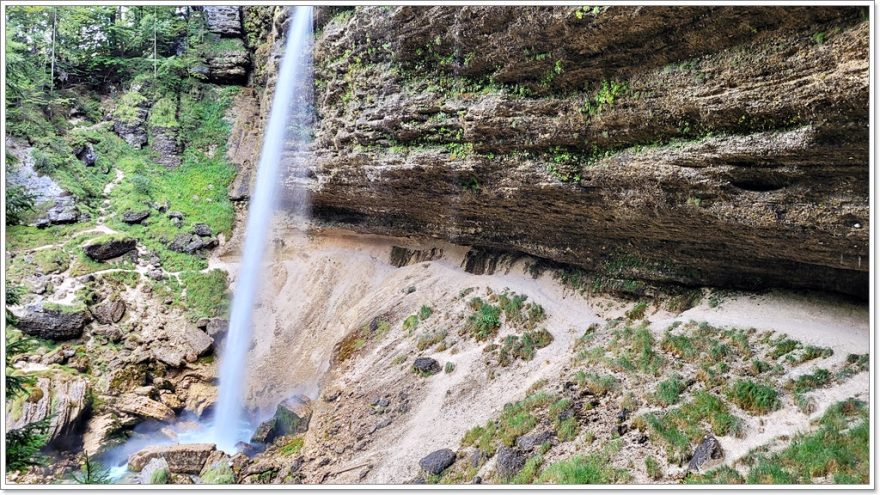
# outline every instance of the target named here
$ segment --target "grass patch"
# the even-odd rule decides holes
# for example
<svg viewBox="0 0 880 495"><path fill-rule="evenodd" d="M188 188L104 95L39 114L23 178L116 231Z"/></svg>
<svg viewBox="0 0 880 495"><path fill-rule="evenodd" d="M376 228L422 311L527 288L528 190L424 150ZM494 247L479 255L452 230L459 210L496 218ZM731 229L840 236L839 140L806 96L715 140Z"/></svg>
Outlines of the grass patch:
<svg viewBox="0 0 880 495"><path fill-rule="evenodd" d="M542 471L539 479L540 483L564 484L609 484L625 482L630 477L626 470L614 468L610 464L607 456L600 454L592 454L590 455L578 455L566 460L557 462L548 466Z"/></svg>
<svg viewBox="0 0 880 495"><path fill-rule="evenodd" d="M215 317L225 315L229 309L230 297L228 290L228 279L226 271L215 269L207 272L185 272L181 274L180 279L186 291L186 307L193 320L204 317Z"/></svg>
<svg viewBox="0 0 880 495"><path fill-rule="evenodd" d="M302 437L297 436L292 438L279 448L279 454L286 456L290 456L297 455L302 449L304 445L304 441Z"/></svg>
<svg viewBox="0 0 880 495"><path fill-rule="evenodd" d="M676 404L679 400L682 393L685 389L686 385L682 380L680 376L676 375L659 383L653 396L655 403L664 406L670 406Z"/></svg>
<svg viewBox="0 0 880 495"><path fill-rule="evenodd" d="M493 336L497 333L501 323L500 320L501 308L484 302L481 298L475 297L469 303L474 312L469 316L466 328L467 333L474 337L476 340L481 341Z"/></svg>
<svg viewBox="0 0 880 495"><path fill-rule="evenodd" d="M758 455L745 480L751 484L805 484L827 480L837 484L867 484L869 480L870 457L869 453L870 441L868 409L864 403L851 399L831 406L820 420L816 432L797 435L788 447L770 455Z"/></svg>
<svg viewBox="0 0 880 495"><path fill-rule="evenodd" d="M715 395L705 391L697 391L690 401L663 414L648 413L640 418L650 430L652 438L663 443L667 446L667 456L670 462L677 463L687 460L690 455L691 445L700 441L705 434L706 426L715 434L720 436L738 433L740 428L740 420L730 412L726 403L720 398Z"/></svg>
<svg viewBox="0 0 880 495"><path fill-rule="evenodd" d="M804 393L828 385L833 379L832 374L826 369L819 368L814 370L812 373L802 375L788 382L786 388L797 394Z"/></svg>
<svg viewBox="0 0 880 495"><path fill-rule="evenodd" d="M512 335L505 337L499 351L499 362L501 366L507 366L513 363L517 359L528 361L533 359L538 349L545 347L553 341L552 335L545 329L537 331L526 331L521 336Z"/></svg>
<svg viewBox="0 0 880 495"><path fill-rule="evenodd" d="M741 408L754 414L762 415L777 409L780 407L781 403L778 397L778 392L772 387L746 379L741 379L734 383L728 390L728 397Z"/></svg>

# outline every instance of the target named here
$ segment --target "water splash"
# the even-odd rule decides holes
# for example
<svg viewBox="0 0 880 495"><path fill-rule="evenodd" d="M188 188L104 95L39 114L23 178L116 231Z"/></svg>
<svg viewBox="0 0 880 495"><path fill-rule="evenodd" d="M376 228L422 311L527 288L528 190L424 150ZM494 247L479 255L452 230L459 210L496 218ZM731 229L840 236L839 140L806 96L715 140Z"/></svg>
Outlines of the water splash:
<svg viewBox="0 0 880 495"><path fill-rule="evenodd" d="M219 365L219 399L215 410L214 439L220 449L233 453L236 442L248 440L242 432L241 424L244 420L243 393L246 376L246 357L250 343L252 318L260 282L265 276L263 266L273 214L277 203L278 186L282 179L281 166L283 155L288 151L303 151L308 145L311 135L312 71L311 67L313 34L312 29L313 9L308 6L296 6L292 13L286 35L286 45L280 66L268 121L264 131L264 139L255 186L250 200L243 254L234 291L228 331ZM301 197L296 200L305 209L307 201Z"/></svg>

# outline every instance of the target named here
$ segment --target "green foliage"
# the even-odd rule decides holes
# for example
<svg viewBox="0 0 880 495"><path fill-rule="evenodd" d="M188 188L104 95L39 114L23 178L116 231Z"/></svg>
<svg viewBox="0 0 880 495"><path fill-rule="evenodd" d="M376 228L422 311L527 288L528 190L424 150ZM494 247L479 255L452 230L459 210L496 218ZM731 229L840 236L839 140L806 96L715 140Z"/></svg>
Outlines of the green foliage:
<svg viewBox="0 0 880 495"><path fill-rule="evenodd" d="M169 474L168 468L164 468L157 469L152 472L149 480L149 484L154 485L159 485L168 484Z"/></svg>
<svg viewBox="0 0 880 495"><path fill-rule="evenodd" d="M234 474L230 465L226 462L219 461L213 464L205 470L201 477L202 483L210 485L215 485L234 484Z"/></svg>
<svg viewBox="0 0 880 495"><path fill-rule="evenodd" d="M81 466L80 473L72 475L73 480L79 484L110 484L111 480L109 474L109 469L103 467L100 463L95 461L87 454L85 454L83 463Z"/></svg>
<svg viewBox="0 0 880 495"><path fill-rule="evenodd" d="M410 332L414 330L418 326L419 320L419 316L415 314L409 316L404 320L403 325L403 329Z"/></svg>
<svg viewBox="0 0 880 495"><path fill-rule="evenodd" d="M837 484L867 484L869 480L870 454L869 411L864 403L851 399L831 406L820 420L818 429L811 433L797 435L785 449L769 455L758 455L745 480L751 484L804 484L830 479Z"/></svg>
<svg viewBox="0 0 880 495"><path fill-rule="evenodd" d="M177 128L179 124L176 117L177 111L177 104L175 100L169 97L165 97L160 99L151 107L148 121L151 126L166 128Z"/></svg>
<svg viewBox="0 0 880 495"><path fill-rule="evenodd" d="M207 272L183 272L179 278L186 289L187 308L193 319L221 316L227 313L229 307L228 280L226 271L215 269Z"/></svg>
<svg viewBox="0 0 880 495"><path fill-rule="evenodd" d="M137 122L144 110L142 107L147 103L147 97L136 91L130 91L121 98L113 112L114 119L130 124Z"/></svg>
<svg viewBox="0 0 880 495"><path fill-rule="evenodd" d="M731 413L726 403L715 395L705 391L697 391L690 401L678 407L661 414L649 413L642 417L650 430L653 438L667 445L667 455L670 462L680 462L686 460L690 454L691 444L700 441L705 433L704 424L708 425L712 432L717 435L739 434L741 421Z"/></svg>
<svg viewBox="0 0 880 495"><path fill-rule="evenodd" d="M654 348L655 340L646 323L636 327L626 325L621 329L614 332L611 347L616 350L617 357L611 364L625 371L633 371L638 370L646 374L657 375L664 362L663 357L658 354Z"/></svg>
<svg viewBox="0 0 880 495"><path fill-rule="evenodd" d="M639 301L629 310L625 314L626 317L631 320L639 320L643 318L647 307L647 301Z"/></svg>
<svg viewBox="0 0 880 495"><path fill-rule="evenodd" d="M627 83L610 80L605 80L601 82L598 90L592 98L588 98L584 103L582 111L586 116L594 116L600 114L602 111L611 106L617 101L628 93L629 87Z"/></svg>
<svg viewBox="0 0 880 495"><path fill-rule="evenodd" d="M455 369L455 364L452 362L446 362L444 368L444 372L447 374L451 374Z"/></svg>
<svg viewBox="0 0 880 495"><path fill-rule="evenodd" d="M728 395L732 401L742 408L755 414L765 414L779 408L781 404L779 400L777 391L772 387L762 384L756 383L747 379L740 379L729 388Z"/></svg>
<svg viewBox="0 0 880 495"><path fill-rule="evenodd" d="M33 196L28 193L23 187L18 186L6 188L6 203L5 207L6 217L5 221L6 225L17 225L22 223L25 214L30 211L33 211L34 203Z"/></svg>
<svg viewBox="0 0 880 495"><path fill-rule="evenodd" d="M279 453L284 456L290 456L298 454L302 449L304 445L304 440L301 436L297 436L292 438L286 443L279 448Z"/></svg>
<svg viewBox="0 0 880 495"><path fill-rule="evenodd" d="M420 309L418 315L420 320L424 321L425 320L430 317L433 313L433 309L427 305L423 305Z"/></svg>
<svg viewBox="0 0 880 495"><path fill-rule="evenodd" d="M585 376L586 387L593 395L601 397L615 391L619 388L619 380L611 374L600 375L595 373L587 373Z"/></svg>
<svg viewBox="0 0 880 495"><path fill-rule="evenodd" d="M676 375L659 383L654 394L654 399L657 404L664 406L670 406L678 403L681 393L685 390L686 386L680 376Z"/></svg>
<svg viewBox="0 0 880 495"><path fill-rule="evenodd" d="M39 421L30 423L18 429L6 431L6 470L11 471L18 471L33 466L43 465L47 461L46 457L40 454L40 450L45 446L48 440L48 431L51 424L51 417L47 417Z"/></svg>
<svg viewBox="0 0 880 495"><path fill-rule="evenodd" d="M537 417L532 413L547 406L554 401L554 397L545 392L535 392L521 401L506 404L501 414L497 420L490 420L483 426L477 426L466 432L461 442L462 447L473 445L479 448L489 457L493 456L500 445L512 446L517 438L531 431L538 422Z"/></svg>
<svg viewBox="0 0 880 495"><path fill-rule="evenodd" d="M646 472L650 478L654 480L658 480L662 477L663 473L662 469L659 463L655 457L649 455L644 461L645 464Z"/></svg>
<svg viewBox="0 0 880 495"><path fill-rule="evenodd" d="M10 332L6 332L5 339L6 343L5 366L6 373L5 380L5 397L7 401L26 393L29 386L32 386L35 382L34 377L20 373L12 367L14 358L18 355L29 352L35 349L36 343L31 339L22 336L17 338L13 338ZM14 324L14 320L10 322L8 317L12 314L7 311L7 323ZM7 304L11 304L10 299L9 292L7 292Z"/></svg>
<svg viewBox="0 0 880 495"><path fill-rule="evenodd" d="M537 331L527 331L520 335L510 335L504 338L502 345L499 350L499 361L502 366L507 366L517 359L528 361L534 358L537 349L545 347L551 343L553 339L552 335L545 328Z"/></svg>
<svg viewBox="0 0 880 495"><path fill-rule="evenodd" d="M741 484L745 482L744 478L740 474L737 470L729 466L721 466L714 469L701 473L690 472L684 479L684 484L715 484L724 485Z"/></svg>
<svg viewBox="0 0 880 495"><path fill-rule="evenodd" d="M497 306L486 303L479 298L475 297L469 302L474 311L469 317L467 325L467 332L480 341L484 340L496 334L501 323L500 320L501 309Z"/></svg>
<svg viewBox="0 0 880 495"><path fill-rule="evenodd" d="M542 472L539 479L540 483L565 484L611 484L624 482L630 478L625 470L615 468L610 464L607 456L602 454L591 454L589 455L577 455L569 459L557 462L546 467Z"/></svg>
<svg viewBox="0 0 880 495"><path fill-rule="evenodd" d="M826 369L819 368L814 370L812 373L802 375L790 381L785 387L797 394L804 393L819 388L824 387L832 381L832 374Z"/></svg>

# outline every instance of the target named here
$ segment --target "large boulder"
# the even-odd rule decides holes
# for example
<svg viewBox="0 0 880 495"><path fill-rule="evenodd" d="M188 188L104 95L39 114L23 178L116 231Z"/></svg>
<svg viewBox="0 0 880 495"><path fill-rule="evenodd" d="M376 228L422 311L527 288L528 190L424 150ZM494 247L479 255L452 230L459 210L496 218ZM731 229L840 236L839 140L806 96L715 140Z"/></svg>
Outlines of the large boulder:
<svg viewBox="0 0 880 495"><path fill-rule="evenodd" d="M200 250L205 249L212 248L217 246L217 239L213 238L204 238L194 234L184 233L176 236L169 245L170 250L183 253L193 254Z"/></svg>
<svg viewBox="0 0 880 495"><path fill-rule="evenodd" d="M49 417L48 439L50 443L63 442L76 430L84 418L89 405L89 382L84 378L72 377L65 373L57 373L48 378L44 377L38 378L34 386L30 388L29 395L23 400L6 402L6 431L15 430Z"/></svg>
<svg viewBox="0 0 880 495"><path fill-rule="evenodd" d="M156 401L144 396L129 393L121 396L114 404L116 409L121 412L131 414L142 417L162 421L171 421L175 416L174 411L160 402Z"/></svg>
<svg viewBox="0 0 880 495"><path fill-rule="evenodd" d="M422 470L429 475L439 475L447 468L453 464L456 458L456 453L449 449L441 449L430 453L419 461L419 465Z"/></svg>
<svg viewBox="0 0 880 495"><path fill-rule="evenodd" d="M413 370L418 373L424 375L432 375L440 372L442 369L439 363L435 359L427 357L418 357L413 364Z"/></svg>
<svg viewBox="0 0 880 495"><path fill-rule="evenodd" d="M237 37L242 35L242 25L240 8L237 6L203 6L205 24L210 32L224 36Z"/></svg>
<svg viewBox="0 0 880 495"><path fill-rule="evenodd" d="M547 442L551 441L554 436L554 431L549 429L536 433L522 436L516 439L516 447L523 451L530 451L537 447L538 447Z"/></svg>
<svg viewBox="0 0 880 495"><path fill-rule="evenodd" d="M723 459L724 456L722 447L716 438L711 435L706 435L701 442L695 449L693 454L688 464L688 471L699 471L716 464L718 460Z"/></svg>
<svg viewBox="0 0 880 495"><path fill-rule="evenodd" d="M130 210L123 213L122 221L127 224L139 224L143 221L150 216L150 212L147 208L147 210L135 211Z"/></svg>
<svg viewBox="0 0 880 495"><path fill-rule="evenodd" d="M169 480L170 474L169 463L163 458L159 457L155 457L150 459L140 472L138 479L141 485L167 484Z"/></svg>
<svg viewBox="0 0 880 495"><path fill-rule="evenodd" d="M158 335L158 339L150 345L152 354L155 359L176 368L205 354L212 348L214 340L202 331L195 327L184 325L177 330L166 328Z"/></svg>
<svg viewBox="0 0 880 495"><path fill-rule="evenodd" d="M86 143L77 154L77 157L85 166L90 167L95 165L97 161L98 157L96 151L91 143Z"/></svg>
<svg viewBox="0 0 880 495"><path fill-rule="evenodd" d="M92 320L88 309L75 306L64 306L48 307L38 304L26 306L25 311L12 311L17 321L16 326L26 334L37 337L50 340L65 340L79 337L82 333L84 326Z"/></svg>
<svg viewBox="0 0 880 495"><path fill-rule="evenodd" d="M136 239L127 237L121 237L111 236L109 237L101 237L92 240L83 245L83 250L88 257L96 261L104 261L118 257L127 253L135 249L137 245Z"/></svg>
<svg viewBox="0 0 880 495"><path fill-rule="evenodd" d="M53 206L46 213L46 217L38 223L42 226L55 225L76 223L80 220L82 216L76 204L75 198L72 195L66 194L57 198Z"/></svg>
<svg viewBox="0 0 880 495"><path fill-rule="evenodd" d="M218 390L216 385L202 382L193 382L187 390L184 403L186 410L194 413L198 416L201 416L217 402L218 396Z"/></svg>
<svg viewBox="0 0 880 495"><path fill-rule="evenodd" d="M496 471L501 478L508 478L516 474L525 465L526 458L519 449L503 446L498 449L496 456Z"/></svg>
<svg viewBox="0 0 880 495"><path fill-rule="evenodd" d="M297 395L281 402L277 408L274 417L276 423L275 430L278 436L298 434L307 431L312 413L312 409L310 401L307 397L301 395Z"/></svg>
<svg viewBox="0 0 880 495"><path fill-rule="evenodd" d="M123 426L116 414L111 412L92 417L87 421L82 440L82 446L85 453L91 456L97 455L115 444L116 442L121 441L116 434Z"/></svg>
<svg viewBox="0 0 880 495"><path fill-rule="evenodd" d="M175 445L161 445L148 447L137 452L128 458L128 470L140 472L152 459L163 458L167 462L169 471L173 473L192 474L199 474L202 470L208 457L216 450L215 444L179 444Z"/></svg>
<svg viewBox="0 0 880 495"><path fill-rule="evenodd" d="M102 302L90 308L90 311L95 320L102 324L108 324L117 323L123 316L126 309L126 305L124 301L120 299L107 299Z"/></svg>

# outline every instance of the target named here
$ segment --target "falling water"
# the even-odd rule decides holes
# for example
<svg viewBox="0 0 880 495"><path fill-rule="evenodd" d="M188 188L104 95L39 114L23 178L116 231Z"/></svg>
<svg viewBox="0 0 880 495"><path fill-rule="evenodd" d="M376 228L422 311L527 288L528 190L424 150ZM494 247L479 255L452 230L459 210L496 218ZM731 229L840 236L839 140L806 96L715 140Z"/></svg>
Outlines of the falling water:
<svg viewBox="0 0 880 495"><path fill-rule="evenodd" d="M252 317L260 280L266 277L262 267L280 182L282 155L285 151L302 151L307 144L310 135L312 86L311 58L312 28L312 7L298 5L294 10L287 30L286 45L280 66L268 121L264 131L264 138L255 187L251 196L242 258L235 287L228 332L219 366L219 397L215 412L214 439L220 449L231 452L238 441L245 440L241 425L243 421L243 394L247 351L250 345Z"/></svg>

